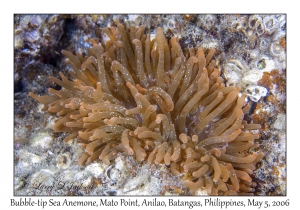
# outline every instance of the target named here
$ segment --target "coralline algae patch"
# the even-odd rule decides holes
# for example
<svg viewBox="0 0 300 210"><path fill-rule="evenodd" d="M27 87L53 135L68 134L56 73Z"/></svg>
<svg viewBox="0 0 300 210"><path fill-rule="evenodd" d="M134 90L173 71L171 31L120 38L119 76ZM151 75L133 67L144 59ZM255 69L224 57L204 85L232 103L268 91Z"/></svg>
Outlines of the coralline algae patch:
<svg viewBox="0 0 300 210"><path fill-rule="evenodd" d="M261 191L259 194L264 195L286 195L286 181L287 177L286 170L286 82L285 71L274 70L269 73L265 72L262 78L258 82L258 84L270 90L268 95L265 99L258 102L254 110L252 117L254 122L263 125L261 129L263 142L261 142L263 150L266 154L266 158L261 163L260 169L256 171L257 177L264 177L264 181L259 184ZM271 192L266 193L266 189L270 189Z"/></svg>
<svg viewBox="0 0 300 210"><path fill-rule="evenodd" d="M170 37L174 35L180 38L179 42L182 47L192 47L216 48L218 52L218 57L224 78L230 83L240 85L248 95L252 113L246 117L251 122L261 124L261 148L267 158L264 158L253 175L258 181L257 194L262 195L285 195L286 172L285 151L286 138L285 133L285 96L285 15L187 15L183 16L177 15L90 15L43 17L33 16L21 16L15 22L16 43L15 84L18 91L15 95L15 109L17 113L15 121L15 135L21 143L15 143L15 195L135 195L139 194L148 195L186 195L190 193L179 178L171 175L168 168L164 166L142 165L137 164L133 159L120 156L116 158L114 166L107 167L100 162L96 162L84 168L78 167L77 160L83 150L74 143L62 144L63 136L54 133L46 127L51 124L51 120L46 122L44 116L38 119L38 115L42 116L35 107L32 101L27 99L27 92L36 86L40 94L45 92L45 88L33 80L29 80L27 75L21 73L25 65L29 70L37 63L47 74L51 75L53 71L47 69L45 63L53 65L53 58L59 58L59 54L49 56L46 52L38 49L46 43L52 52L67 48L72 51L86 52L90 45L86 43L87 38L98 37L101 33L101 28L113 26L116 19L131 26L147 25L153 28L161 26L165 35ZM51 190L50 184L57 186L61 183L65 183L65 187L58 191ZM56 67L63 70L65 65L61 58L56 61ZM57 29L59 25L67 24L68 33ZM146 32L154 35L156 31L146 28ZM195 193L199 195L206 194L205 190ZM56 29L48 33L46 29L52 27ZM30 120L35 123L31 126L27 125ZM25 109L25 115L18 110ZM29 115L30 109L36 112ZM64 45L55 44L64 41ZM47 41L50 36L53 41ZM42 32L43 27L47 28ZM34 74L39 75L39 71ZM71 182L74 182L73 188Z"/></svg>
<svg viewBox="0 0 300 210"><path fill-rule="evenodd" d="M32 139L31 138L30 146L35 147L41 147L42 149L46 149L50 147L51 145L52 140L53 142L53 137L51 136L47 133L39 133L39 134Z"/></svg>

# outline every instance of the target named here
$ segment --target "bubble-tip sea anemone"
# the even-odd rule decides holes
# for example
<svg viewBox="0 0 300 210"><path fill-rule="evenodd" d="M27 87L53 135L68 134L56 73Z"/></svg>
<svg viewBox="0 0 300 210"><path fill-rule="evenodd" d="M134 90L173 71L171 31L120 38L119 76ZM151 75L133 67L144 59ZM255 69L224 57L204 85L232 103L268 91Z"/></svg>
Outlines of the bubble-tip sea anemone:
<svg viewBox="0 0 300 210"><path fill-rule="evenodd" d="M196 52L192 47L185 56L175 36L167 41L161 28L157 28L156 38L150 41L150 35L144 35L144 27L126 29L123 25L117 22L117 28L112 27L102 29L110 39L104 46L99 43L94 38L90 40L93 46L88 51L88 55L75 54L62 50L73 70L68 72L73 79L69 80L60 72L61 80L50 76L50 80L61 86L61 90L49 89L50 96L38 96L33 93L28 94L44 105L43 111L55 113L59 116L53 127L55 132L66 132L71 134L63 140L67 141L76 137L83 145L85 152L78 160L79 164L83 166L99 159L109 165L119 152L134 156L137 161L146 162L150 164L165 164L170 167L170 171L177 176L183 175L184 182L193 192L205 186L208 194L213 195L223 195L252 194L256 185L252 181L251 175L255 169L255 165L263 156L262 152L249 152L258 146L254 141L260 137L252 133L248 130L261 128L255 124L247 124L244 120L244 114L249 107L244 105L245 93L238 97L241 88L230 86L226 88L213 59L216 50L212 49L205 53L201 47Z"/></svg>

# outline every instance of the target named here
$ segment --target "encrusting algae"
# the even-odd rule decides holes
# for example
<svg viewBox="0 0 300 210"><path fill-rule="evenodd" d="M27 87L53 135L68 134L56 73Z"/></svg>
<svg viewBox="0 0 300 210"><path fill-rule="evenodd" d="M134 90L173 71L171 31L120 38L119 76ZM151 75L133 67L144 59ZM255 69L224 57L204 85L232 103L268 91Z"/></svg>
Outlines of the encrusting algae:
<svg viewBox="0 0 300 210"><path fill-rule="evenodd" d="M256 168L255 164L265 155L261 152L253 152L259 145L255 142L260 136L249 131L261 127L257 124L248 124L244 119L244 114L249 110L249 106L245 106L245 94L238 96L241 88L230 86L226 87L214 60L214 48L205 53L201 47L197 51L191 47L188 54L184 54L177 39L173 36L168 42L164 35L161 28L157 28L156 37L150 41L150 35L144 35L144 27L126 29L123 25L117 22L117 28L112 27L102 29L110 39L103 47L95 38L90 40L93 46L88 51L88 55L76 54L63 50L62 53L68 58L68 62L72 67L73 71L69 71L70 80L60 73L61 80L51 76L50 80L61 86L61 90L49 89L50 96L38 96L33 93L28 94L44 105L43 111L55 113L59 116L53 127L54 132L60 132L71 133L64 140L65 142L77 137L85 150L84 154L79 158L78 163L83 166L99 159L109 166L119 152L129 156L134 156L137 161L170 166L170 171L177 176L182 176L187 187L193 192L204 187L209 195L252 195L256 185L250 176Z"/></svg>

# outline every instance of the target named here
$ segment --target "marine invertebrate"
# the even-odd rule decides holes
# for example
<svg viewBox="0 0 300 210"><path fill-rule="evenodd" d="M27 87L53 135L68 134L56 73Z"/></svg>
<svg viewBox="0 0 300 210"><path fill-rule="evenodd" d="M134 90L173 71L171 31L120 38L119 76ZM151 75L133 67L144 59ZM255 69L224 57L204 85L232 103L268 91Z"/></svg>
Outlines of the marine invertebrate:
<svg viewBox="0 0 300 210"><path fill-rule="evenodd" d="M116 22L117 28L111 27L102 29L110 39L103 45L98 43L96 39L91 39L92 47L85 56L77 52L75 55L67 51L61 51L68 58L68 62L72 67L73 71L69 71L71 81L60 72L61 80L50 76L50 80L61 86L61 90L49 89L50 96L38 96L33 93L28 94L44 105L43 111L55 113L59 116L53 127L55 132L64 132L71 133L63 141L78 137L86 152L78 159L79 164L83 166L99 159L109 165L119 151L127 155L135 156L137 161L143 161L153 164L167 164L174 175L184 175L185 184L193 191L205 186L208 194L219 195L251 194L254 190L255 185L250 176L255 169L255 165L263 156L262 152L249 152L258 146L254 141L260 136L252 133L248 131L261 126L243 121L244 114L249 107L244 107L245 93L238 97L239 87L225 87L213 57L216 50L212 49L205 53L201 47L197 51L191 47L188 54L184 54L177 39L173 36L168 43L161 28L157 28L155 39L150 40L150 35L144 35L144 27L126 29L122 24Z"/></svg>

